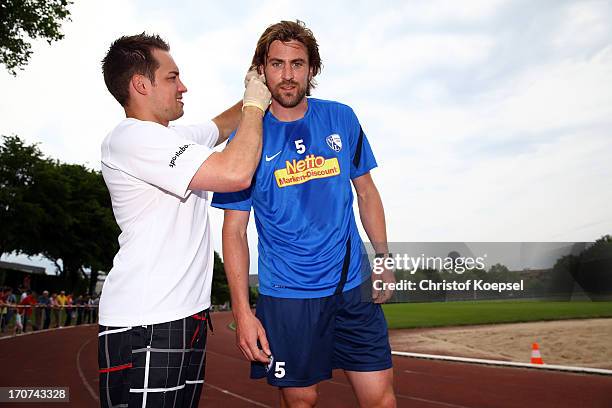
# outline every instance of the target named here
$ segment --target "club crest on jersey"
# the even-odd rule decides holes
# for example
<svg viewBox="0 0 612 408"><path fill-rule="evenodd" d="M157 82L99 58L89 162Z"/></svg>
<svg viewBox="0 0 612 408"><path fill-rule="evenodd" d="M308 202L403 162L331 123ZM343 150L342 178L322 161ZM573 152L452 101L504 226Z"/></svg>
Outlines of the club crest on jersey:
<svg viewBox="0 0 612 408"><path fill-rule="evenodd" d="M329 135L326 139L326 141L329 147L336 152L340 152L342 148L342 142L339 134L333 134Z"/></svg>

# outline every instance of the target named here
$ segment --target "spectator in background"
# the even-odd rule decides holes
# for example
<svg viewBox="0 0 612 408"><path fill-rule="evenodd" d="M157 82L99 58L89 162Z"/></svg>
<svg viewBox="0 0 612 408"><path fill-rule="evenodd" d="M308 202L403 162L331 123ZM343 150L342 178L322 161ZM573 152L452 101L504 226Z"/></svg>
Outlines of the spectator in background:
<svg viewBox="0 0 612 408"><path fill-rule="evenodd" d="M19 306L17 306L15 316L15 321L14 334L18 334L23 333L22 313L23 313Z"/></svg>
<svg viewBox="0 0 612 408"><path fill-rule="evenodd" d="M38 321L43 324L43 329L49 329L51 320L51 302L48 291L44 290L42 294L38 299L39 311L38 315L42 318Z"/></svg>
<svg viewBox="0 0 612 408"><path fill-rule="evenodd" d="M76 307L77 318L76 325L78 325L82 324L83 320L84 307L85 303L82 295L79 295L75 303Z"/></svg>
<svg viewBox="0 0 612 408"><path fill-rule="evenodd" d="M27 324L30 320L32 330L34 331L38 330L37 322L32 319L33 314L33 310L37 303L37 293L34 291L27 290L26 295L20 303L20 305L24 306L23 319L23 332L27 332Z"/></svg>
<svg viewBox="0 0 612 408"><path fill-rule="evenodd" d="M54 323L54 328L58 328L60 324L59 313L60 312L59 307L57 301L57 295L54 291L51 295L50 299L51 303L51 319Z"/></svg>
<svg viewBox="0 0 612 408"><path fill-rule="evenodd" d="M4 286L0 289L0 328L2 332L4 332L4 328L6 324L6 315L8 311L5 300L7 296L6 293Z"/></svg>
<svg viewBox="0 0 612 408"><path fill-rule="evenodd" d="M98 314L99 296L95 294L92 300L93 309L92 310L92 321L93 323L97 323L98 319Z"/></svg>
<svg viewBox="0 0 612 408"><path fill-rule="evenodd" d="M23 282L23 286L26 291L30 291L31 289L31 278L29 274L26 274L24 277Z"/></svg>
<svg viewBox="0 0 612 408"><path fill-rule="evenodd" d="M25 288L21 284L16 291L15 295L16 299L15 322L15 327L14 333L16 334L23 333L23 324L24 308L20 304L23 299L27 296Z"/></svg>
<svg viewBox="0 0 612 408"><path fill-rule="evenodd" d="M3 333L6 322L6 313L8 312L8 308L7 308L5 299L6 297L5 288L3 287L1 288L0 289L0 329Z"/></svg>
<svg viewBox="0 0 612 408"><path fill-rule="evenodd" d="M42 315L42 307L39 307L38 300L42 297L37 292L37 296L34 297L34 300L36 300L36 305L33 305L32 313L32 317L31 321L36 323L37 330L41 329L43 320Z"/></svg>
<svg viewBox="0 0 612 408"><path fill-rule="evenodd" d="M63 306L66 304L67 297L65 293L66 292L62 290L56 297L56 302L57 300L58 305Z"/></svg>
<svg viewBox="0 0 612 408"><path fill-rule="evenodd" d="M68 294L66 298L65 308L66 316L64 324L66 326L70 326L72 318L72 305L73 303L72 294Z"/></svg>
<svg viewBox="0 0 612 408"><path fill-rule="evenodd" d="M65 315L67 312L65 308L67 302L67 298L65 294L65 291L61 290L59 296L58 294L55 300L57 305L59 309L58 318L58 326L62 328L62 321L65 321Z"/></svg>
<svg viewBox="0 0 612 408"><path fill-rule="evenodd" d="M92 299L88 294L85 298L85 323L88 324L92 323Z"/></svg>
<svg viewBox="0 0 612 408"><path fill-rule="evenodd" d="M5 293L4 302L7 308L7 312L3 319L2 326L2 332L4 332L6 327L10 324L12 318L15 313L17 301L16 295L13 293L13 289L11 287L7 287Z"/></svg>

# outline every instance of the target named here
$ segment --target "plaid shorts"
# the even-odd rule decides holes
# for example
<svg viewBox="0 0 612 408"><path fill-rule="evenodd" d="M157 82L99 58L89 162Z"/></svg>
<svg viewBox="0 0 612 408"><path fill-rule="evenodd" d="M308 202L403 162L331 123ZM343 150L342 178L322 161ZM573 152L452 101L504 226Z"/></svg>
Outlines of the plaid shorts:
<svg viewBox="0 0 612 408"><path fill-rule="evenodd" d="M102 407L197 407L202 389L205 371L205 352L208 326L212 329L209 312L205 310L192 316L169 322L144 326L124 327L99 326L99 369L100 403Z"/></svg>

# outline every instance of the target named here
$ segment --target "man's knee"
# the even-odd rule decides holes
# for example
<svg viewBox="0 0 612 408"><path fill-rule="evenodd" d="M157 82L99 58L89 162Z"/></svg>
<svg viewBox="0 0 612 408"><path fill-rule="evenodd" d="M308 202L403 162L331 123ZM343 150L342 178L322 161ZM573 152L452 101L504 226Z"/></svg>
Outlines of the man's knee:
<svg viewBox="0 0 612 408"><path fill-rule="evenodd" d="M379 408L394 408L397 406L396 402L396 398L392 389L387 392L385 392L377 406Z"/></svg>
<svg viewBox="0 0 612 408"><path fill-rule="evenodd" d="M393 389L391 388L374 394L370 393L366 395L362 394L358 396L359 403L361 407L382 408L396 408L396 400Z"/></svg>
<svg viewBox="0 0 612 408"><path fill-rule="evenodd" d="M309 387L288 387L280 389L281 393L282 406L290 408L306 408L313 407L317 404L318 396L318 391L316 386Z"/></svg>

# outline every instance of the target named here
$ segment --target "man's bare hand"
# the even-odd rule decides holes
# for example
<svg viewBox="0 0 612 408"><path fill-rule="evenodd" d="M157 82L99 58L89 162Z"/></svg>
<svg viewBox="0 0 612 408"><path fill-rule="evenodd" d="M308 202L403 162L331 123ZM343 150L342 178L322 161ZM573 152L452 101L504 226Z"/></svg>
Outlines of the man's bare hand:
<svg viewBox="0 0 612 408"><path fill-rule="evenodd" d="M265 331L260 321L253 314L250 310L243 314L235 317L236 321L236 341L238 346L245 357L251 361L258 361L264 363L269 363L271 354ZM258 348L258 341L262 348Z"/></svg>
<svg viewBox="0 0 612 408"><path fill-rule="evenodd" d="M384 267L384 270L379 274L372 272L372 299L374 303L381 304L387 302L391 298L393 294L393 290L389 289L389 284L396 282L394 274L394 270L391 268Z"/></svg>

